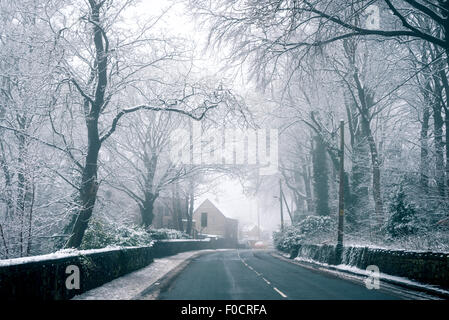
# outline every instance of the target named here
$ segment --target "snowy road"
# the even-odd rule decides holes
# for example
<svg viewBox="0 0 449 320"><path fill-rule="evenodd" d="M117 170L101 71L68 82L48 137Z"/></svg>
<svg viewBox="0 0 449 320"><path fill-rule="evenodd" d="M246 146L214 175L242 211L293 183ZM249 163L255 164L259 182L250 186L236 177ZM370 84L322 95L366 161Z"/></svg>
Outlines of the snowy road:
<svg viewBox="0 0 449 320"><path fill-rule="evenodd" d="M269 252L263 251L241 250L232 250L206 254L193 259L188 266L173 279L160 293L158 299L190 299L195 300L222 299L226 300L253 299L261 300L286 299L400 299L405 297L395 292L381 288L377 290L369 290L361 283L340 278L328 273L310 270L274 257Z"/></svg>

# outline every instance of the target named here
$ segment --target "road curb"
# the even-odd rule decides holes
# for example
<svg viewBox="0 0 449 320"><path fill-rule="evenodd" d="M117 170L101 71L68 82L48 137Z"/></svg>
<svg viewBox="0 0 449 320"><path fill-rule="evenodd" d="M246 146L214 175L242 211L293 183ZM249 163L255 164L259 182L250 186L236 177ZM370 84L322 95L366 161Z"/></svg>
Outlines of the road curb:
<svg viewBox="0 0 449 320"><path fill-rule="evenodd" d="M157 300L161 292L166 290L173 282L181 272L184 269L195 259L203 255L216 252L217 250L206 249L206 250L198 252L191 256L186 259L155 282L148 287L143 290L138 294L131 299L133 300Z"/></svg>
<svg viewBox="0 0 449 320"><path fill-rule="evenodd" d="M293 259L283 256L281 252L277 251L273 251L269 253L275 257L288 262L294 264L304 267L308 267L317 271L326 271L322 269L326 269L332 271L336 271L350 275L359 277L363 277L364 275L350 270L340 269L334 266L322 264L310 261L297 261ZM449 292L441 291L444 289L433 289L424 285L414 284L402 282L397 280L386 278L381 276L380 279L383 282L387 283L403 288L410 290L417 291L423 293L432 295L436 297L445 299L449 299Z"/></svg>

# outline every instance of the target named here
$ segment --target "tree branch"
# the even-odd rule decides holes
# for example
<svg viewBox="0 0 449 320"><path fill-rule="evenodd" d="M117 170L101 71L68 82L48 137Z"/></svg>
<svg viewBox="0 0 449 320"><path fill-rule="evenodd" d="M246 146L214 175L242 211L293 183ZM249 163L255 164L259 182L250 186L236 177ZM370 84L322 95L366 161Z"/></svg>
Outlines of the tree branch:
<svg viewBox="0 0 449 320"><path fill-rule="evenodd" d="M410 26L413 29L407 30L392 30L388 31L380 30L374 30L362 28L353 25L345 22L338 18L330 15L324 12L314 8L308 1L303 1L310 7L307 9L302 9L302 10L314 13L347 29L355 31L355 35L376 35L386 37L407 36L416 37L428 41L437 45L444 48L447 44L443 40L422 32ZM398 11L391 5L390 9ZM385 0L388 4L389 0Z"/></svg>
<svg viewBox="0 0 449 320"><path fill-rule="evenodd" d="M101 136L100 142L103 143L116 129L117 125L119 121L124 115L135 112L141 110L160 111L173 112L182 114L191 118L198 121L202 120L206 114L208 110L218 107L218 103L204 107L204 111L203 111L200 116L196 116L192 113L187 111L175 108L165 107L155 107L147 105L141 105L127 109L125 109L118 113L113 120L110 128L108 132L102 137Z"/></svg>

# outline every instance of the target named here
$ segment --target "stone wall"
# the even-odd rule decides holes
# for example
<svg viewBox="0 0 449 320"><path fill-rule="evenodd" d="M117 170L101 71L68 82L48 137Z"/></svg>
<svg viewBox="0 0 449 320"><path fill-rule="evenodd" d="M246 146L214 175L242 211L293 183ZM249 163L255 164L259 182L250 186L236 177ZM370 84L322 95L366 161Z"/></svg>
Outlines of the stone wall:
<svg viewBox="0 0 449 320"><path fill-rule="evenodd" d="M14 259L7 261L0 261L0 300L28 299L49 300L65 300L99 286L116 278L144 267L148 265L156 258L172 255L186 251L232 247L234 244L218 240L169 240L156 242L151 246L114 249L87 250L59 256L55 254L51 255ZM71 265L78 266L80 273L80 289L67 289L65 283L70 274L66 274L66 268Z"/></svg>
<svg viewBox="0 0 449 320"><path fill-rule="evenodd" d="M163 240L156 242L153 246L153 253L155 258L158 258L170 255L173 255L182 252L196 250L214 249L227 248L236 248L237 244L235 242L222 239L218 239L216 240Z"/></svg>
<svg viewBox="0 0 449 320"><path fill-rule="evenodd" d="M292 258L297 257L301 257L328 264L342 264L356 267L365 270L367 266L372 265L378 266L381 273L383 273L395 276L404 277L424 283L438 285L443 288L449 288L449 253L420 252L397 250L392 250L363 247L344 247L340 258L336 256L336 247L331 245L301 245L296 248L290 253Z"/></svg>

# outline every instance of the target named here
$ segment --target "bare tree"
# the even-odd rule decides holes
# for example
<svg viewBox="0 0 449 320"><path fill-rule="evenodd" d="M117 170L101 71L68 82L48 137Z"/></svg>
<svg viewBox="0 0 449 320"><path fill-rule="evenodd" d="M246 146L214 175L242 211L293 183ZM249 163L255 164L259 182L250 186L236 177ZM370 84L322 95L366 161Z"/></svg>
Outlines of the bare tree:
<svg viewBox="0 0 449 320"><path fill-rule="evenodd" d="M67 76L62 82L66 84L69 90L74 89L80 99L86 129L85 146L81 154L73 154L73 148L62 133L58 135L66 147L62 147L77 166L81 176L80 182L75 184L79 192L77 199L79 209L74 221L67 247L79 247L88 224L95 204L98 187L97 177L99 154L103 143L115 132L120 121L124 116L142 110L149 111L172 112L187 116L197 120L202 120L208 111L217 107L230 95L228 91L221 88L210 91L205 91L195 85L184 84L179 90L170 93L164 97L154 92L150 98L138 89L137 84L146 80L138 77L142 71L153 68L157 70L158 64L167 60L174 60L182 53L166 41L162 41L160 54L151 55L149 60L138 63L132 54L129 61L120 54L136 53L145 48L152 42L148 32L155 22L146 25L133 37L122 40L115 36L121 30L113 28L121 13L130 5L129 1L113 5L104 1L89 0L87 7L78 8L77 14L81 15L80 23L75 22L71 25L52 25L61 45L67 44L69 53L60 71ZM130 87L134 87L141 96L142 102L130 107L122 107L126 102L121 100L117 94ZM65 23L68 24L73 20L66 17ZM71 99L76 104L76 94ZM78 28L83 28L81 33Z"/></svg>

